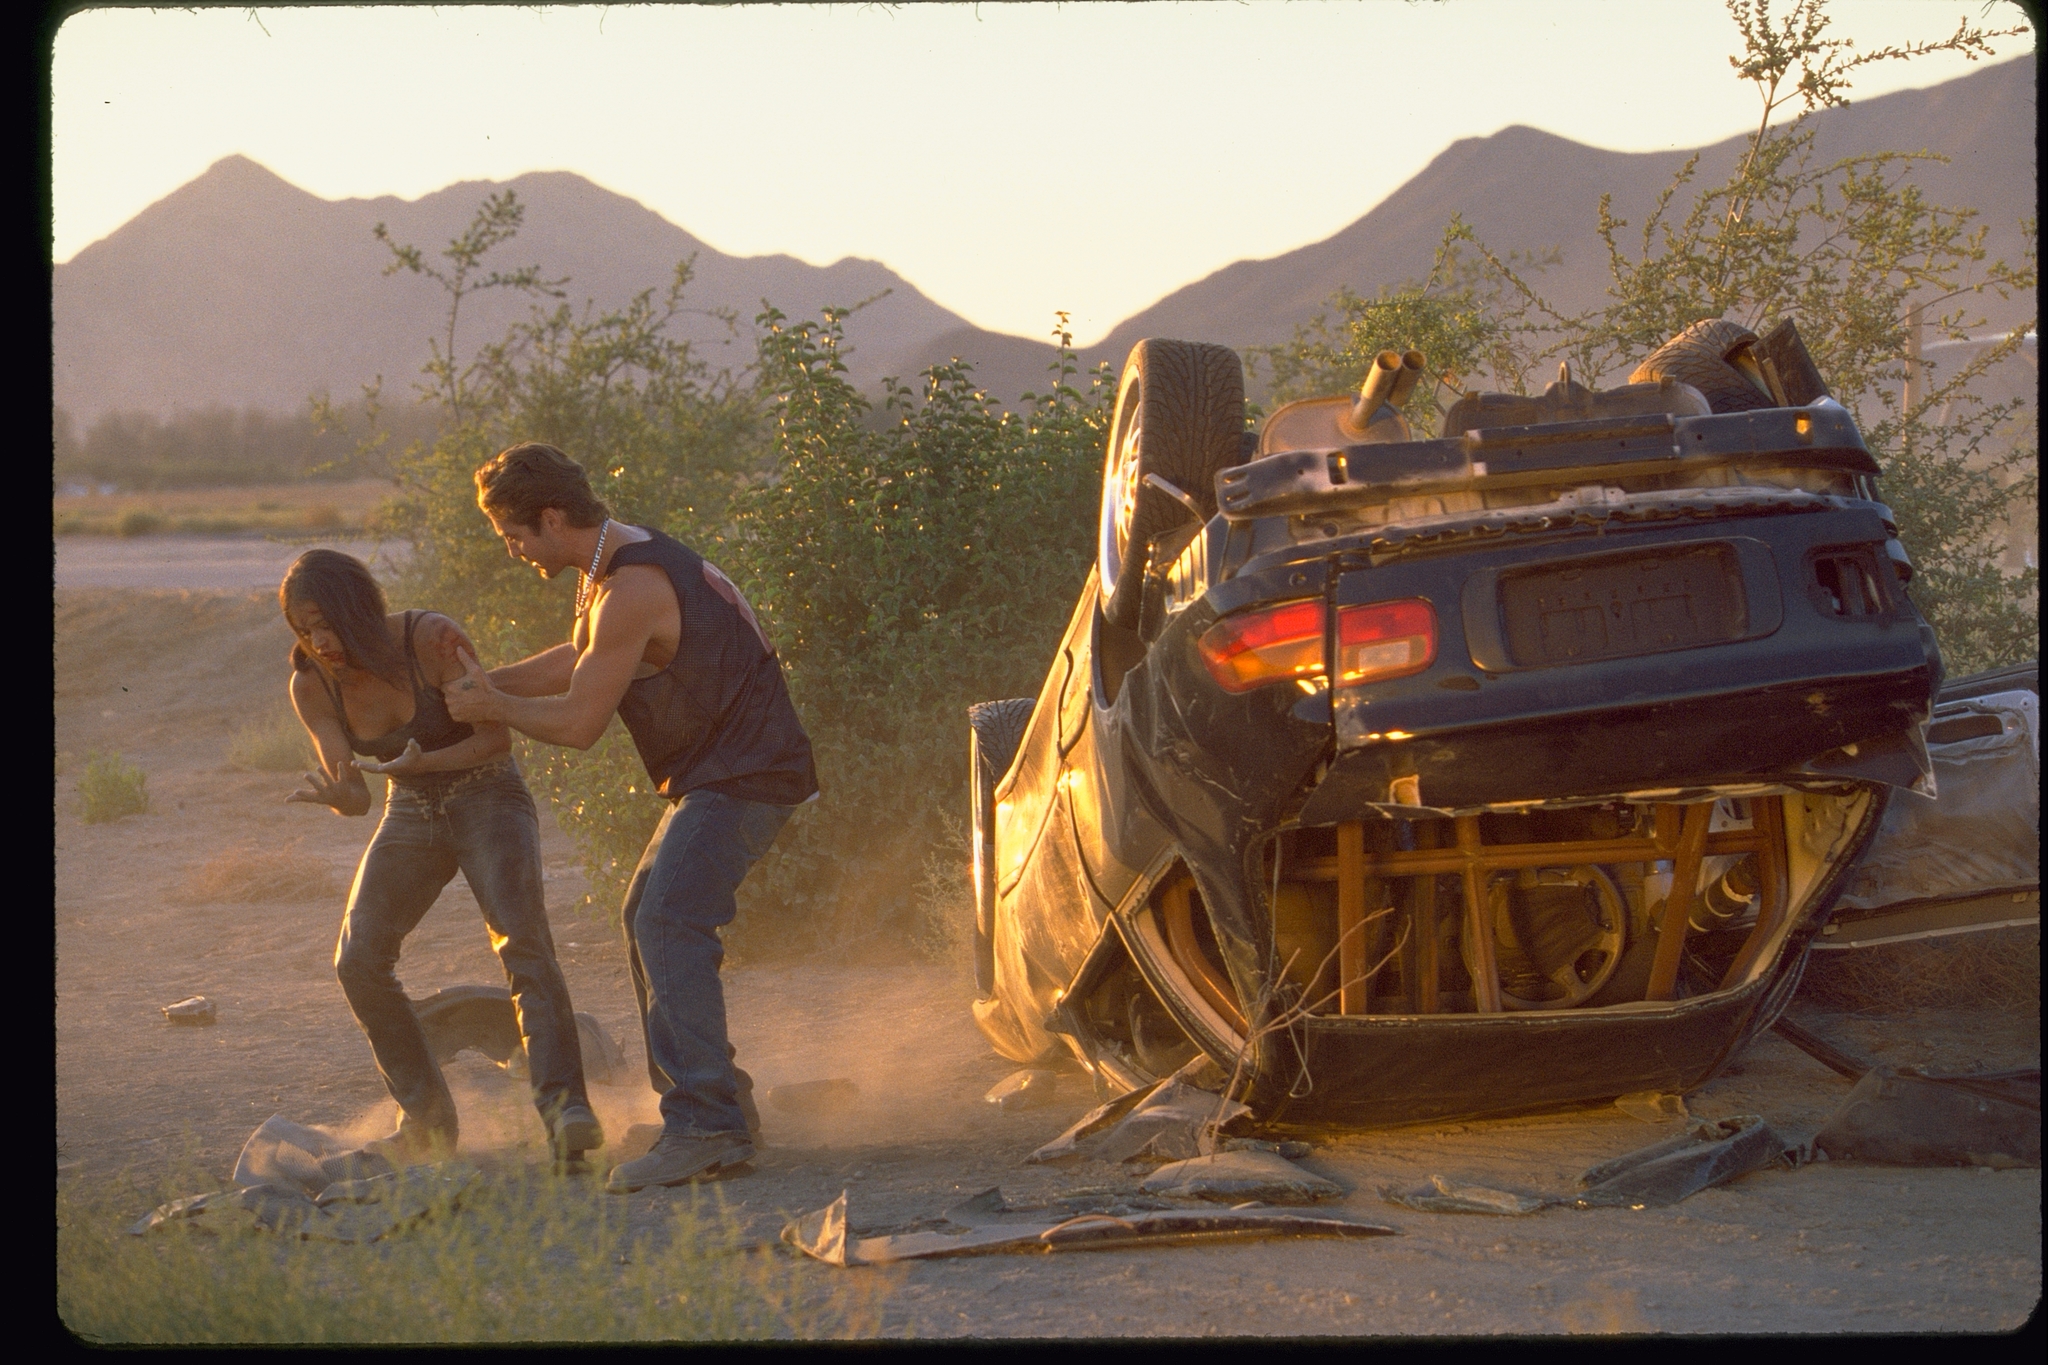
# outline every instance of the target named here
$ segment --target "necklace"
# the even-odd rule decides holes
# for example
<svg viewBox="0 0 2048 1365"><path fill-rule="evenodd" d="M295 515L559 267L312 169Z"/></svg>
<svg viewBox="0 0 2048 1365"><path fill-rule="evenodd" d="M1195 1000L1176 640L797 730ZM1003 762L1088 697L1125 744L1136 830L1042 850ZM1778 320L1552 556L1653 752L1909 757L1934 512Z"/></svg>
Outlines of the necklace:
<svg viewBox="0 0 2048 1365"><path fill-rule="evenodd" d="M588 570L581 575L575 605L575 614L579 617L583 616L594 597L598 567L602 559L609 525L608 517L601 525L595 552Z"/></svg>

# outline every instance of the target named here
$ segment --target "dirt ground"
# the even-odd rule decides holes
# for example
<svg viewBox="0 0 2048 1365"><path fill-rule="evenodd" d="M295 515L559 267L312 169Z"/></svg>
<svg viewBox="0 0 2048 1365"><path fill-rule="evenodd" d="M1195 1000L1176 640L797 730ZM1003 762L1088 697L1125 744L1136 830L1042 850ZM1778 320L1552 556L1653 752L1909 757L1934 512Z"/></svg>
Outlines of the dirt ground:
<svg viewBox="0 0 2048 1365"><path fill-rule="evenodd" d="M1522 1218L1422 1214L1382 1202L1381 1184L1417 1185L1433 1174L1561 1193L1585 1167L1672 1132L1604 1108L1504 1121L1319 1134L1306 1165L1347 1189L1335 1212L1397 1227L1398 1237L960 1259L909 1264L884 1313L884 1333L967 1337L1989 1331L2020 1327L2041 1299L2040 1171L1918 1170L1834 1163L1758 1173L1665 1210L1548 1211ZM235 725L282 703L287 634L265 594L67 586L61 573L55 602L57 1115L58 1168L143 1180L188 1157L224 1181L247 1134L273 1112L357 1136L387 1130L394 1115L331 971L343 892L372 824L281 801L291 775L234 771L224 754ZM968 1015L969 984L946 967L810 963L738 965L727 976L733 1038L759 1086L843 1076L861 1088L850 1112L810 1121L764 1104L766 1143L753 1173L722 1187L758 1237L846 1190L856 1231L901 1225L995 1184L1015 1199L1132 1183L1117 1167L1029 1168L1020 1160L1096 1102L1085 1075L1064 1075L1053 1107L1006 1116L980 1100L1012 1068L983 1043ZM1996 1068L2036 1063L2040 1019L1979 1010L1855 1017L1807 1012L1803 1019L1845 1046L1894 1063ZM645 1074L623 946L604 909L577 909L584 888L565 837L545 822L550 913L576 1006L602 1020ZM1698 1116L1761 1113L1790 1138L1807 1138L1848 1089L1845 1081L1773 1036L1687 1102ZM458 878L409 942L400 972L410 995L501 979L472 900ZM540 1160L541 1129L520 1084L472 1053L450 1065L467 1151ZM81 821L76 784L89 751L119 749L148 773L151 813L95 826ZM309 888L288 900L191 899L192 880L284 854ZM592 1089L609 1133L656 1116L645 1080ZM157 1007L195 993L218 1002L216 1027L169 1027ZM653 1189L628 1197L637 1216L654 1221L677 1194Z"/></svg>

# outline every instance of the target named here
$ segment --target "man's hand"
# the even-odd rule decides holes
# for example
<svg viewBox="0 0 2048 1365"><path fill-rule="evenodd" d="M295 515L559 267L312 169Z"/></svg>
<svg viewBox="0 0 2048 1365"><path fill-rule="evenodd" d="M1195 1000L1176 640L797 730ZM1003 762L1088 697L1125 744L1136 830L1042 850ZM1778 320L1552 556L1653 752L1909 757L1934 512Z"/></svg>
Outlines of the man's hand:
<svg viewBox="0 0 2048 1365"><path fill-rule="evenodd" d="M348 780L357 765L351 760L344 760L341 773L331 780L322 772L307 771L301 775L306 787L290 793L285 798L286 803L303 803L324 805L343 815L361 815L368 807L367 791L359 783Z"/></svg>
<svg viewBox="0 0 2048 1365"><path fill-rule="evenodd" d="M443 693L450 716L458 722L487 723L499 721L502 717L500 709L502 697L476 659L466 648L458 647L456 656L464 668L463 676L444 686Z"/></svg>
<svg viewBox="0 0 2048 1365"><path fill-rule="evenodd" d="M360 771L378 773L391 777L408 777L424 770L422 751L416 739L409 739L403 753L396 758L383 762L353 761L353 766Z"/></svg>

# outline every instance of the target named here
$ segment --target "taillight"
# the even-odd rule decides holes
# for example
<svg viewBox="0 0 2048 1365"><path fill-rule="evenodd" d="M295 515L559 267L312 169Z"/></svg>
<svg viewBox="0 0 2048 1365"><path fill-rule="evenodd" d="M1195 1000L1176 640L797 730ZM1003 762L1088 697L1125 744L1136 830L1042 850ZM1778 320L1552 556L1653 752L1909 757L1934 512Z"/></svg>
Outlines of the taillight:
<svg viewBox="0 0 2048 1365"><path fill-rule="evenodd" d="M1324 603L1312 598L1227 618L1210 627L1197 646L1213 678L1228 692L1243 692L1265 684L1320 675L1324 672ZM1413 599L1342 607L1338 614L1339 686L1355 685L1410 675L1427 667L1434 661L1437 633L1436 613L1426 600Z"/></svg>
<svg viewBox="0 0 2048 1365"><path fill-rule="evenodd" d="M1410 599L1339 608L1338 619L1339 686L1353 685L1405 676L1421 671L1434 661L1437 639L1437 623L1434 609L1426 600Z"/></svg>
<svg viewBox="0 0 2048 1365"><path fill-rule="evenodd" d="M1311 599L1222 619L1202 636L1197 646L1214 679L1228 692L1243 692L1264 684L1321 674L1323 667L1324 605L1322 599Z"/></svg>

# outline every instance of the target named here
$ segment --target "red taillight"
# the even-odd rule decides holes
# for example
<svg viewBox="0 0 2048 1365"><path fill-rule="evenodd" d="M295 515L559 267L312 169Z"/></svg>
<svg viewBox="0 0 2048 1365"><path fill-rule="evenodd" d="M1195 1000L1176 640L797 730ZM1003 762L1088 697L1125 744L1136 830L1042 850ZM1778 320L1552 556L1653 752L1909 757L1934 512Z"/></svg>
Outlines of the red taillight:
<svg viewBox="0 0 2048 1365"><path fill-rule="evenodd" d="M1224 619L1207 631L1197 645L1207 667L1220 686L1234 694L1270 683L1323 675L1324 603L1312 598ZM1435 614L1428 601L1413 599L1342 607L1338 614L1339 686L1372 682L1417 673L1433 662L1437 635Z"/></svg>
<svg viewBox="0 0 2048 1365"><path fill-rule="evenodd" d="M1410 599L1339 608L1338 618L1338 686L1354 685L1409 675L1427 668L1434 661L1437 639L1437 623L1434 610L1426 600Z"/></svg>
<svg viewBox="0 0 2048 1365"><path fill-rule="evenodd" d="M1320 674L1323 668L1324 603L1316 598L1227 618L1210 627L1197 646L1213 678L1228 692L1243 692L1264 684Z"/></svg>

